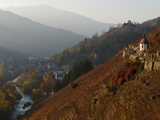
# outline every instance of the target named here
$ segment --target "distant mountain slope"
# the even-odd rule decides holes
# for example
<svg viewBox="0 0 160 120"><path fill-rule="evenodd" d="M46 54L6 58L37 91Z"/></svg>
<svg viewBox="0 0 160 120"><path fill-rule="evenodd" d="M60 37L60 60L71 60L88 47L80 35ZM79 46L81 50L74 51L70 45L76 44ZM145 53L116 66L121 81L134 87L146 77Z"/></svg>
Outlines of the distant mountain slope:
<svg viewBox="0 0 160 120"><path fill-rule="evenodd" d="M156 18L145 22L142 24L145 26L152 26L153 27L160 24L160 17Z"/></svg>
<svg viewBox="0 0 160 120"><path fill-rule="evenodd" d="M62 51L65 48L71 47L72 46L79 42L83 37L77 34L67 31L50 27L34 22L26 18L22 17L19 16L10 12L8 12L0 10L0 46L2 46L6 48L11 49L25 53L37 56L48 56L54 53Z"/></svg>
<svg viewBox="0 0 160 120"><path fill-rule="evenodd" d="M87 36L91 36L96 33L107 31L111 26L111 24L107 24L99 22L84 16L74 13L66 11L60 10L54 8L49 6L42 5L40 6L36 6L13 8L9 8L9 9L19 15L27 17L33 20L46 25L71 31Z"/></svg>
<svg viewBox="0 0 160 120"><path fill-rule="evenodd" d="M21 53L22 52L13 51L15 50L7 49L5 48L0 46L0 64L4 66L5 71L3 80L7 81L10 80L14 79L14 78L22 72L23 72L26 67L28 58L29 55Z"/></svg>
<svg viewBox="0 0 160 120"><path fill-rule="evenodd" d="M138 39L138 38L142 37L144 33L148 33L149 31L153 30L153 28L160 26L160 22L156 22L160 20L160 18L156 18L158 19L151 20L151 21L140 24L134 24L129 21L128 23L125 23L119 27L112 28L109 32L107 32L100 36L95 36L92 38L88 38L81 42L75 46L71 48L69 48L65 50L61 53L54 56L53 58L55 61L56 62L62 65L71 64L72 64L76 61L82 59L86 59L86 58L90 59L93 63L98 64L104 63L107 60L114 56L119 50Z"/></svg>
<svg viewBox="0 0 160 120"><path fill-rule="evenodd" d="M117 54L115 57L105 64L99 66L95 69L87 74L81 77L76 81L64 89L52 96L46 101L45 101L32 113L28 120L45 120L43 119L52 120L112 120L160 120L160 95L159 91L160 81L160 70L154 71L146 71L140 67L140 65L135 62L131 63L126 58L122 58L121 54ZM151 34L150 41L155 41L155 37L158 43L160 40L160 36L156 35L160 33L160 29L152 33ZM116 79L120 80L124 80L124 76L128 80L115 86L112 81ZM134 69L136 72L131 71ZM77 87L72 87L75 85ZM160 42L159 45L160 48Z"/></svg>
<svg viewBox="0 0 160 120"><path fill-rule="evenodd" d="M17 61L27 59L29 55L28 54L24 54L20 52L15 51L10 49L7 49L1 46L0 47L0 62L4 63L2 62L6 63L4 62L8 63L6 62L9 61L11 59L13 59L13 61Z"/></svg>

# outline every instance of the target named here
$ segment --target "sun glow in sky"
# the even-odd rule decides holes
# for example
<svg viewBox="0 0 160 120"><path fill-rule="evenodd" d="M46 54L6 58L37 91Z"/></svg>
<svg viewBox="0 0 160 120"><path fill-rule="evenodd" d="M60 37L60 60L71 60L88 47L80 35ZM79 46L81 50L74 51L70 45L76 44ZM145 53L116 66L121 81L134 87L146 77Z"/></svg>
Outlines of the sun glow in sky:
<svg viewBox="0 0 160 120"><path fill-rule="evenodd" d="M61 9L70 11L78 13L95 19L104 22L117 23L126 21L129 19L130 19L136 22L140 22L160 16L160 12L159 14L160 8L160 0L0 0L0 7L5 8L11 6L17 6L32 5L47 4L56 8L60 8Z"/></svg>

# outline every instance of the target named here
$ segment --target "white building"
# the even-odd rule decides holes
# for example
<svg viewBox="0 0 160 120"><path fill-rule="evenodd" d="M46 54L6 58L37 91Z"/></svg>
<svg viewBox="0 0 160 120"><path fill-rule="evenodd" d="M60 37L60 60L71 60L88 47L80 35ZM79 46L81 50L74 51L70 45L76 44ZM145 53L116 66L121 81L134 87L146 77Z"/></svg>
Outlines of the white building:
<svg viewBox="0 0 160 120"><path fill-rule="evenodd" d="M149 45L148 39L147 39L145 35L144 38L142 38L139 45L140 49L141 53L142 52L148 49Z"/></svg>
<svg viewBox="0 0 160 120"><path fill-rule="evenodd" d="M59 71L55 71L54 73L56 81L57 80L63 81L61 80L63 80L65 75L64 71L60 70Z"/></svg>

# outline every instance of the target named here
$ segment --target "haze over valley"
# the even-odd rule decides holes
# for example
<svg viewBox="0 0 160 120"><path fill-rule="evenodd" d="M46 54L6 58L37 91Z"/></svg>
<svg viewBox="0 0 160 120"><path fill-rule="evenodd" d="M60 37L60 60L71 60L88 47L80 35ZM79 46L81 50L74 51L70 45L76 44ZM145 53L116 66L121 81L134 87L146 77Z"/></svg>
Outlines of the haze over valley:
<svg viewBox="0 0 160 120"><path fill-rule="evenodd" d="M100 33L108 31L108 30L112 25L113 24L99 22L95 20L88 17L82 16L84 15L77 14L73 12L66 11L58 9L55 8L50 6L44 5L41 5L37 6L17 7L9 8L9 10L19 15L26 17L43 24L50 26L67 30L78 33L78 34L86 36L91 36L97 33Z"/></svg>
<svg viewBox="0 0 160 120"><path fill-rule="evenodd" d="M154 1L140 0L89 0L5 0L0 0L0 119L3 120L160 120L160 42L160 2L157 0Z"/></svg>
<svg viewBox="0 0 160 120"><path fill-rule="evenodd" d="M0 33L1 37L0 41L0 45L8 49L14 50L27 54L29 54L37 56L48 56L63 50L65 48L70 47L73 45L74 45L84 38L83 37L83 36L77 34L69 31L67 31L60 29L55 28L46 26L36 22L34 22L31 20L30 19L19 16L10 12L0 10Z"/></svg>

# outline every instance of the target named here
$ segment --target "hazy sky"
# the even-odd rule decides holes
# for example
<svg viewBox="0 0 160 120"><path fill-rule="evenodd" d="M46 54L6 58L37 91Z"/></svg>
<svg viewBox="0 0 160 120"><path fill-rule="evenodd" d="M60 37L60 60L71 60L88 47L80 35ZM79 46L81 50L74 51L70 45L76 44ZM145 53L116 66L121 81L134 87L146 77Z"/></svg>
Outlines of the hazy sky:
<svg viewBox="0 0 160 120"><path fill-rule="evenodd" d="M84 15L91 17L95 19L103 22L107 22L114 23L123 22L129 19L140 22L149 19L160 16L160 0L0 0L0 7L16 6L27 5L46 4L48 4L54 7L75 12Z"/></svg>

